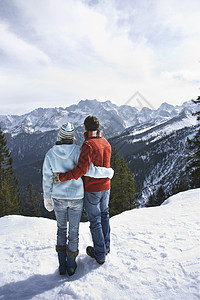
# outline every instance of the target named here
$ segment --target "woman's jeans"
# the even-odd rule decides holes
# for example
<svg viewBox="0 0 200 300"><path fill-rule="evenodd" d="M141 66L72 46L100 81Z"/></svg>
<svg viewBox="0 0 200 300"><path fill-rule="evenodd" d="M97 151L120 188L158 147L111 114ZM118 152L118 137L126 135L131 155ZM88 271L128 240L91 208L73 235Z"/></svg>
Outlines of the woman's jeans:
<svg viewBox="0 0 200 300"><path fill-rule="evenodd" d="M99 192L85 192L84 203L85 209L87 213L90 224L90 229L94 246L94 254L97 259L104 261L105 259L106 251L110 251L110 236L109 213L109 202L110 190L107 190Z"/></svg>
<svg viewBox="0 0 200 300"><path fill-rule="evenodd" d="M57 222L57 245L62 246L66 245L67 243L67 249L72 252L74 252L78 250L79 235L79 225L82 213L83 207L83 199L73 200L54 199L54 210ZM68 238L67 237L67 220L69 221ZM67 238L68 240L68 245L67 242Z"/></svg>

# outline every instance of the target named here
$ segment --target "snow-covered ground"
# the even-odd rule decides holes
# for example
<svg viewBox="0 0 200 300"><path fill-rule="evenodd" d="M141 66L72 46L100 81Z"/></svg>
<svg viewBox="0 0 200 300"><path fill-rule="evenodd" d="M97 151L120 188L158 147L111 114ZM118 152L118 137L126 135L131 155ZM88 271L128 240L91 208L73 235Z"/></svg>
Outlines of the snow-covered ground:
<svg viewBox="0 0 200 300"><path fill-rule="evenodd" d="M107 257L106 263L100 266L91 258L86 255L85 250L86 246L92 244L89 229L89 223L81 223L80 230L80 253L77 260L78 266L75 274L71 277L58 275L57 266L57 256L55 251L56 233L56 221L42 218L34 218L19 216L7 216L0 219L0 300L22 299L46 299L50 300L61 299L100 299L163 300L187 300L200 299L200 192L200 188L180 193L170 198L161 207L136 209L111 218L111 252Z"/></svg>

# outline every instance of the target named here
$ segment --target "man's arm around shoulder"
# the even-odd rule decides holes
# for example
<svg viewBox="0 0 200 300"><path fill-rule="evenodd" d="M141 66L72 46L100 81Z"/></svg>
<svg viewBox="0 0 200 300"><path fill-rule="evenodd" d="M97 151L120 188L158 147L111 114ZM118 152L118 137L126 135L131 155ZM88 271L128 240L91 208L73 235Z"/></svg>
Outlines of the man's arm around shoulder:
<svg viewBox="0 0 200 300"><path fill-rule="evenodd" d="M90 145L85 141L82 146L80 155L77 166L72 170L69 171L65 173L61 173L57 176L59 176L59 181L61 181L61 182L73 179L77 179L82 176L85 175L90 165L92 157L92 149Z"/></svg>

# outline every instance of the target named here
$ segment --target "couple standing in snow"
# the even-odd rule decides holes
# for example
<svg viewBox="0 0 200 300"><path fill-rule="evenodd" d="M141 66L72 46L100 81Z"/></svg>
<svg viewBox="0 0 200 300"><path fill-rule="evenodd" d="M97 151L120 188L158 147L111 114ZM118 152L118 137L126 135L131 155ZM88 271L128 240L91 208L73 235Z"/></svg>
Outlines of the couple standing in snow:
<svg viewBox="0 0 200 300"><path fill-rule="evenodd" d="M90 224L90 229L93 242L93 247L89 245L86 249L87 254L93 258L100 264L104 264L106 255L110 250L109 200L110 192L110 181L114 172L110 167L111 147L107 140L102 137L102 133L99 128L99 119L93 116L89 116L84 120L85 131L84 135L85 139L81 148L75 144L74 131L73 125L69 122L61 127L56 144L47 153L44 160L43 169L43 182L44 204L45 208L49 211L54 210L57 222L57 242L56 249L58 256L60 274L63 275L67 272L69 276L73 275L77 267L76 258L79 252L78 248L79 236L79 225L83 208L83 204L87 213ZM68 237L67 236L67 220L69 220Z"/></svg>

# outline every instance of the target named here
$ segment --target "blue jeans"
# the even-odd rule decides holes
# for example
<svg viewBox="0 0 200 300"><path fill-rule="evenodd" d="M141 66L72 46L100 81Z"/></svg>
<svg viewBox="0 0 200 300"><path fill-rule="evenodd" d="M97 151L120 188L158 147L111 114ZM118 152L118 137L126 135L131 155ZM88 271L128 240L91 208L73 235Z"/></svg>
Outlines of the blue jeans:
<svg viewBox="0 0 200 300"><path fill-rule="evenodd" d="M83 199L75 200L71 200L55 199L54 197L54 210L57 222L57 245L62 246L63 246L67 245L67 249L72 252L74 252L78 250L79 235L79 225L82 213L83 207ZM68 245L67 242L67 220L69 220L68 239Z"/></svg>
<svg viewBox="0 0 200 300"><path fill-rule="evenodd" d="M110 190L107 190L99 192L85 192L84 203L85 209L87 213L90 224L90 229L94 246L94 254L96 258L103 261L105 260L106 250L110 250L110 236L109 213L109 202Z"/></svg>

